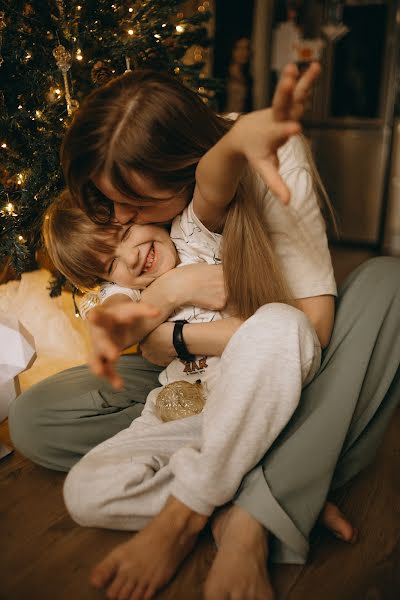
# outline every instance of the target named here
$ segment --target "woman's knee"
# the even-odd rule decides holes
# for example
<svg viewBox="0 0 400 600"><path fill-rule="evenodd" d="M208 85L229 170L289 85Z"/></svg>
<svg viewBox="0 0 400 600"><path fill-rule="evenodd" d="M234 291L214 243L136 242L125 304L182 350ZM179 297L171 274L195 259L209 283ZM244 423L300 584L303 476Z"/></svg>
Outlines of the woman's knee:
<svg viewBox="0 0 400 600"><path fill-rule="evenodd" d="M357 294L363 294L365 290L365 294L371 295L375 291L381 294L386 292L392 295L400 292L400 259L395 257L383 256L373 258L363 263L353 272L349 276L345 281L343 285L343 291L347 291L348 289L357 288Z"/></svg>

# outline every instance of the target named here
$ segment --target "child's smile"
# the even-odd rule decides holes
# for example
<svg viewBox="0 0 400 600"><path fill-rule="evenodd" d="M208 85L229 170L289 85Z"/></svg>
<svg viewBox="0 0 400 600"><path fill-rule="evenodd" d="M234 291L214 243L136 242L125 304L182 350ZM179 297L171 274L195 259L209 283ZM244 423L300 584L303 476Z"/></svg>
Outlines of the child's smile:
<svg viewBox="0 0 400 600"><path fill-rule="evenodd" d="M113 254L108 257L105 266L105 272L100 275L104 279L118 284L122 286L144 289L154 280L176 266L178 260L175 247L169 236L168 232L163 228L155 225L139 225L133 224L120 227L116 234L117 240Z"/></svg>

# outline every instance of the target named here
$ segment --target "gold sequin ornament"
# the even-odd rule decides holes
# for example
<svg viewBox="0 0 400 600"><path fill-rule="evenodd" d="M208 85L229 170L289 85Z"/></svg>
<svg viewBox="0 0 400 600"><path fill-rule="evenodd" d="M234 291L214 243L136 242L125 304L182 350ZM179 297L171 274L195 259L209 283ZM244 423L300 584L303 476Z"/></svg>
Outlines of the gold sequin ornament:
<svg viewBox="0 0 400 600"><path fill-rule="evenodd" d="M176 381L165 386L158 395L156 402L156 414L162 421L166 422L184 418L198 414L202 411L205 403L203 388L200 381L193 384L186 381Z"/></svg>
<svg viewBox="0 0 400 600"><path fill-rule="evenodd" d="M53 50L53 54L56 60L56 64L61 71L63 75L65 92L65 96L67 108L67 112L69 116L72 115L73 111L79 106L77 101L72 99L70 93L68 78L67 74L71 67L72 61L71 53L67 51L65 47L60 44Z"/></svg>

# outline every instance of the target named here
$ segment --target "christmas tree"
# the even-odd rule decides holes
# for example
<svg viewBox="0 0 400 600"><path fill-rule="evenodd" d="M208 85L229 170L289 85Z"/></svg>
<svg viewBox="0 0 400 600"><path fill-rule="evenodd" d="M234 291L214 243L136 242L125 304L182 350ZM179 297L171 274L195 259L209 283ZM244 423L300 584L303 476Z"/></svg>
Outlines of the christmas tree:
<svg viewBox="0 0 400 600"><path fill-rule="evenodd" d="M16 274L37 267L36 253L41 244L40 230L44 211L64 187L59 160L59 149L65 130L83 98L96 87L128 69L147 67L173 73L201 95L206 102L213 100L217 82L205 76L205 49L209 44L207 25L211 15L208 2L191 2L191 11L183 0L82 0L78 2L67 0L0 0L0 266L11 264Z"/></svg>

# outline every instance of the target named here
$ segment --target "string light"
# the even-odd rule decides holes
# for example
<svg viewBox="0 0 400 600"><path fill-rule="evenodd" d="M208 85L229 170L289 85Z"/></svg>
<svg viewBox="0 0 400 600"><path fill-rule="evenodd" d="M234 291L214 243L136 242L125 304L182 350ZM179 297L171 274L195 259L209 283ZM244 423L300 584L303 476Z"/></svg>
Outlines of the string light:
<svg viewBox="0 0 400 600"><path fill-rule="evenodd" d="M18 239L21 243L26 243L26 239L24 239L24 238L21 234L20 236L19 234Z"/></svg>
<svg viewBox="0 0 400 600"><path fill-rule="evenodd" d="M81 52L82 52L80 48L78 48L76 53L76 57L79 61L83 60L83 57Z"/></svg>
<svg viewBox="0 0 400 600"><path fill-rule="evenodd" d="M18 104L18 109L21 110L23 108L21 104L19 106Z"/></svg>
<svg viewBox="0 0 400 600"><path fill-rule="evenodd" d="M77 9L79 12L82 8L82 6L80 5L79 6L78 4Z"/></svg>
<svg viewBox="0 0 400 600"><path fill-rule="evenodd" d="M176 30L179 34L180 33L184 32L184 27L182 25L178 25L176 26Z"/></svg>
<svg viewBox="0 0 400 600"><path fill-rule="evenodd" d="M16 216L14 212L14 206L10 201L5 207L5 211L9 213L11 215Z"/></svg>
<svg viewBox="0 0 400 600"><path fill-rule="evenodd" d="M154 38L158 39L158 41L161 37L160 34L154 34Z"/></svg>
<svg viewBox="0 0 400 600"><path fill-rule="evenodd" d="M127 31L129 35L133 35L134 33L135 32L131 29L130 29Z"/></svg>
<svg viewBox="0 0 400 600"><path fill-rule="evenodd" d="M131 14L133 12L133 8L130 8L128 9Z"/></svg>
<svg viewBox="0 0 400 600"><path fill-rule="evenodd" d="M17 176L17 183L18 185L22 185L24 181L24 177L22 173L19 173Z"/></svg>
<svg viewBox="0 0 400 600"><path fill-rule="evenodd" d="M36 110L35 113L37 118L41 118L42 116L42 111L38 110Z"/></svg>
<svg viewBox="0 0 400 600"><path fill-rule="evenodd" d="M7 149L7 144L5 143L3 143L2 142L1 147L5 149L6 147Z"/></svg>

